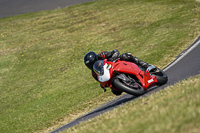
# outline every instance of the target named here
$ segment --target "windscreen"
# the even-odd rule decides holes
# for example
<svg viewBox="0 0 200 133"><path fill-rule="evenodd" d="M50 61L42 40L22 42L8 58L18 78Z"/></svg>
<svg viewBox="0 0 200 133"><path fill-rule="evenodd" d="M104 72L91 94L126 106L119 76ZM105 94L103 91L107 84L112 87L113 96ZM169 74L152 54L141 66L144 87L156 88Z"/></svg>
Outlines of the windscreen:
<svg viewBox="0 0 200 133"><path fill-rule="evenodd" d="M99 60L95 62L93 66L93 70L96 74L100 76L104 74L103 61L104 60Z"/></svg>

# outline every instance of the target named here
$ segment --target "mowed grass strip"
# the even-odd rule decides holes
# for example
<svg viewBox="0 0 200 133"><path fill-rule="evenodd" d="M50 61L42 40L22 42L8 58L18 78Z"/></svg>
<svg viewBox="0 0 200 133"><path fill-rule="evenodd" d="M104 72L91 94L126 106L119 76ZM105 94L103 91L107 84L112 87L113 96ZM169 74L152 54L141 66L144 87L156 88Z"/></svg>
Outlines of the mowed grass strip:
<svg viewBox="0 0 200 133"><path fill-rule="evenodd" d="M198 133L200 130L200 103L199 105L200 97L199 95L200 91L200 75L196 76L180 82L173 86L168 87L165 89L146 97L141 98L127 104L104 114L81 124L75 127L74 127L62 132L65 133L69 132L74 133L105 133L103 132L110 133L130 133L134 132L139 133L150 133L148 132L157 133Z"/></svg>
<svg viewBox="0 0 200 133"><path fill-rule="evenodd" d="M92 78L91 73L84 65L83 60L84 55L89 51L101 52L105 50L110 51L116 48L122 53L127 52L131 52L136 56L145 61L163 68L173 60L175 56L190 45L199 36L200 18L200 4L192 0L170 0L166 1L158 0L101 0L94 2L78 5L56 10L33 13L11 17L0 19L0 102L0 128L2 132L48 132L59 126L72 120L98 106L103 104L116 97L109 91L105 93L100 88L98 83Z"/></svg>

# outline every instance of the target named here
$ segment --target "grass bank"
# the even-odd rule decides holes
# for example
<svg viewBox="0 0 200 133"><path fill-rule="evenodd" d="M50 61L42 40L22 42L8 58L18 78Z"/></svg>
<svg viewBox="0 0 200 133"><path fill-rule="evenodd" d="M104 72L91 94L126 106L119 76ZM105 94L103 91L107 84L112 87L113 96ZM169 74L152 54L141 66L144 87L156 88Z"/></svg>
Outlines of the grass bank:
<svg viewBox="0 0 200 133"><path fill-rule="evenodd" d="M186 48L196 39L199 34L200 20L200 4L192 0L169 0L165 1L161 0L101 0L99 1L78 5L56 10L33 13L0 19L0 102L0 128L2 132L47 132L70 121L96 107L112 99L117 98L109 92L104 93L100 88L98 83L94 81L89 70L84 65L83 60L84 54L90 51L100 52L104 50L108 51L117 48L121 53L126 52L131 52L141 59L162 68L171 62L175 57L179 53Z"/></svg>
<svg viewBox="0 0 200 133"><path fill-rule="evenodd" d="M150 96L141 98L112 111L106 113L80 125L67 130L62 133L66 133L69 132L74 133L105 133L103 132L110 133L130 133L134 132L139 133L150 133L148 132L157 133L198 133L200 130L200 102L199 104L200 98L199 94L200 92L200 75L193 77L186 80L182 81L175 85L167 88L156 93Z"/></svg>

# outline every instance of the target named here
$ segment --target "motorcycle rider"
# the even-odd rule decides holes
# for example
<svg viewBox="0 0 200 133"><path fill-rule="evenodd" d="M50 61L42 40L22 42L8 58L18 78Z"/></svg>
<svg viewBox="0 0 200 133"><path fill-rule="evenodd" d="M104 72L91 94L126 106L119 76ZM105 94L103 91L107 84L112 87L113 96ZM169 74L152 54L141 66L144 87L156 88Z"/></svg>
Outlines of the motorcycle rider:
<svg viewBox="0 0 200 133"><path fill-rule="evenodd" d="M134 63L140 67L145 70L150 66L149 64L141 60L140 60L136 57L135 57L130 53L129 52L121 54L122 55L119 55L119 51L116 49L115 49L111 51L104 51L98 54L98 55L94 52L92 51L88 52L84 57L84 62L87 67L91 70L93 78L98 81L97 76L97 75L93 70L93 64L98 60L102 60L107 59L109 61L114 61L119 58L120 60L125 61L133 62ZM122 92L114 90L111 89L112 93L116 95L121 95ZM104 87L100 86L105 90L103 91L106 91Z"/></svg>

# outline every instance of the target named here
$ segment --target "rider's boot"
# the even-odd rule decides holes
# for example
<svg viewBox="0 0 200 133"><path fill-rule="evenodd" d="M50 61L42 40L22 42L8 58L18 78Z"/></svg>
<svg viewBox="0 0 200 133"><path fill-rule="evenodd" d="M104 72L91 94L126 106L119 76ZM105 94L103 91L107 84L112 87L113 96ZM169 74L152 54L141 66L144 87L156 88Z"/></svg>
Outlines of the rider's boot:
<svg viewBox="0 0 200 133"><path fill-rule="evenodd" d="M137 61L140 63L138 65L142 67L146 72L147 69L150 73L151 72L155 71L157 67L153 65L149 64L148 63L141 60Z"/></svg>

